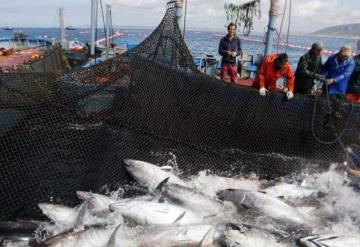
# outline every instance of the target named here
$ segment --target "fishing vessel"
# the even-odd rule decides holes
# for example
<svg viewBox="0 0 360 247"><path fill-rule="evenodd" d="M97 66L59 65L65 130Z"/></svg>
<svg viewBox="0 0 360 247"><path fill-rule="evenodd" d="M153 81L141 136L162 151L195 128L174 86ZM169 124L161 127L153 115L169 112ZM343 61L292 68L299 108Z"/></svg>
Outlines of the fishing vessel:
<svg viewBox="0 0 360 247"><path fill-rule="evenodd" d="M0 38L0 48L2 49L0 57L0 71L5 71L9 70L14 69L18 66L29 62L40 57L45 54L45 51L51 47L53 43L53 41L49 39L28 36L21 32L14 32L13 36L3 37Z"/></svg>
<svg viewBox="0 0 360 247"><path fill-rule="evenodd" d="M67 30L76 30L76 28L74 28L74 27L70 25L71 26L67 26L66 29Z"/></svg>
<svg viewBox="0 0 360 247"><path fill-rule="evenodd" d="M4 27L4 30L7 31L12 31L14 29L12 27L8 26Z"/></svg>

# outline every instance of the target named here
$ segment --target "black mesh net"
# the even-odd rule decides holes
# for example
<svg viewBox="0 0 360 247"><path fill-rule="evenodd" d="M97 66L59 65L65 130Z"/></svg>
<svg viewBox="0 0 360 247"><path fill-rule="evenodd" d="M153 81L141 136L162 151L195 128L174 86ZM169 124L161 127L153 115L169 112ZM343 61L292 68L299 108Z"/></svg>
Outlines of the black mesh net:
<svg viewBox="0 0 360 247"><path fill-rule="evenodd" d="M76 203L75 191L79 190L94 191L113 189L130 181L121 161L125 158L137 159L157 163L164 163L175 153L181 170L186 174L193 174L201 170L208 169L218 173L232 174L241 172L246 174L255 173L263 178L275 178L305 169L323 169L333 162L343 162L346 158L343 146L354 144L359 145L360 107L346 102L341 103L341 116L331 120L330 128L323 125L327 122L328 105L326 99L317 100L298 96L287 102L281 94L272 93L267 97L260 97L255 89L232 85L196 72L192 58L181 36L176 20L174 7L170 4L164 19L154 33L136 48L125 54L89 68L69 71L20 73L3 73L0 77L0 165L0 220L8 220L21 217L36 217L40 215L36 203L49 201L66 203L70 205Z"/></svg>

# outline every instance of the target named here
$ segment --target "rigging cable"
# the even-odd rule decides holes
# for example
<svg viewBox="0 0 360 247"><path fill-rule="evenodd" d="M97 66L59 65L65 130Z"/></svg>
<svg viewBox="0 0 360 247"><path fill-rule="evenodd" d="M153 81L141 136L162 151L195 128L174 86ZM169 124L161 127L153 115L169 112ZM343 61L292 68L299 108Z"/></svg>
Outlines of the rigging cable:
<svg viewBox="0 0 360 247"><path fill-rule="evenodd" d="M289 11L289 16L288 27L287 34L286 47L285 52L287 52L289 45L289 40L291 27L291 23L292 9L292 0L290 0Z"/></svg>
<svg viewBox="0 0 360 247"><path fill-rule="evenodd" d="M283 12L282 17L281 23L280 25L280 29L277 35L278 35L277 46L277 55L279 52L279 50L281 39L282 30L285 17L287 6L288 0L286 0L285 3Z"/></svg>

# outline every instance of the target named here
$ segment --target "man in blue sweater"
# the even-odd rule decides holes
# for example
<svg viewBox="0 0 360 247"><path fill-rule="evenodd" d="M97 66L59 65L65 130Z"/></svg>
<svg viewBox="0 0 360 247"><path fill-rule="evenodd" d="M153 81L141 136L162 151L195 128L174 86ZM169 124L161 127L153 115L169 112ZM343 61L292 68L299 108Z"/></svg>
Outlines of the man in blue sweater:
<svg viewBox="0 0 360 247"><path fill-rule="evenodd" d="M218 51L221 56L222 56L221 77L224 81L229 71L230 75L231 82L236 82L237 74L237 70L236 57L240 55L241 51L241 43L240 39L236 34L236 28L237 28L236 24L232 23L231 22L228 26L228 34L222 38L220 42Z"/></svg>
<svg viewBox="0 0 360 247"><path fill-rule="evenodd" d="M331 98L340 99L345 99L345 94L348 88L350 78L355 68L355 62L352 56L352 50L351 46L344 45L337 54L330 56L324 65L321 73L325 76L325 85L324 92L330 94Z"/></svg>
<svg viewBox="0 0 360 247"><path fill-rule="evenodd" d="M322 73L325 77L325 80L323 89L324 95L328 94L331 101L331 109L328 113L325 118L324 128L329 129L333 124L333 127L337 119L341 118L340 103L338 100L344 100L346 99L345 95L348 89L349 83L350 78L355 68L355 62L352 56L352 47L347 45L343 45L338 53L329 57L324 65L322 69Z"/></svg>

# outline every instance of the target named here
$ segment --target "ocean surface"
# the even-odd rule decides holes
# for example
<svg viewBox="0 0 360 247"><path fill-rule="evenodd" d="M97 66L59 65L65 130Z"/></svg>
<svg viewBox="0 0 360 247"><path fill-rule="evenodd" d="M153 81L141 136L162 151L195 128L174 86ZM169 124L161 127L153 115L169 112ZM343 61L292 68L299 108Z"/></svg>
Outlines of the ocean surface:
<svg viewBox="0 0 360 247"><path fill-rule="evenodd" d="M341 45L346 44L352 45L354 50L356 49L356 44L357 40L353 39L310 36L290 35L289 43L292 47L288 48L291 66L295 67L300 56L306 52L306 47L308 47L315 41L323 42L326 50L333 51L337 51ZM191 52L194 57L202 56L208 54L218 56L217 52L219 41L227 32L205 31L190 31L190 30L185 33L185 39ZM114 29L114 32L118 31L122 34L114 40L113 43L125 48L127 44L138 44L151 34L154 29L148 28L131 28L133 29L125 28ZM22 31L30 36L49 38L59 38L60 32L58 28L15 28L11 31L0 30L0 37L11 36L14 31ZM243 49L247 50L248 54L254 55L263 53L264 47L263 41L266 34L252 34L242 42ZM81 28L74 30L66 30L68 40L72 40L76 39L83 42L89 42L90 38L90 30L88 29ZM103 29L98 29L97 37L99 39L104 37ZM280 46L279 52L285 51L285 46ZM286 43L286 37L282 37L281 42ZM276 45L272 51L276 52Z"/></svg>

